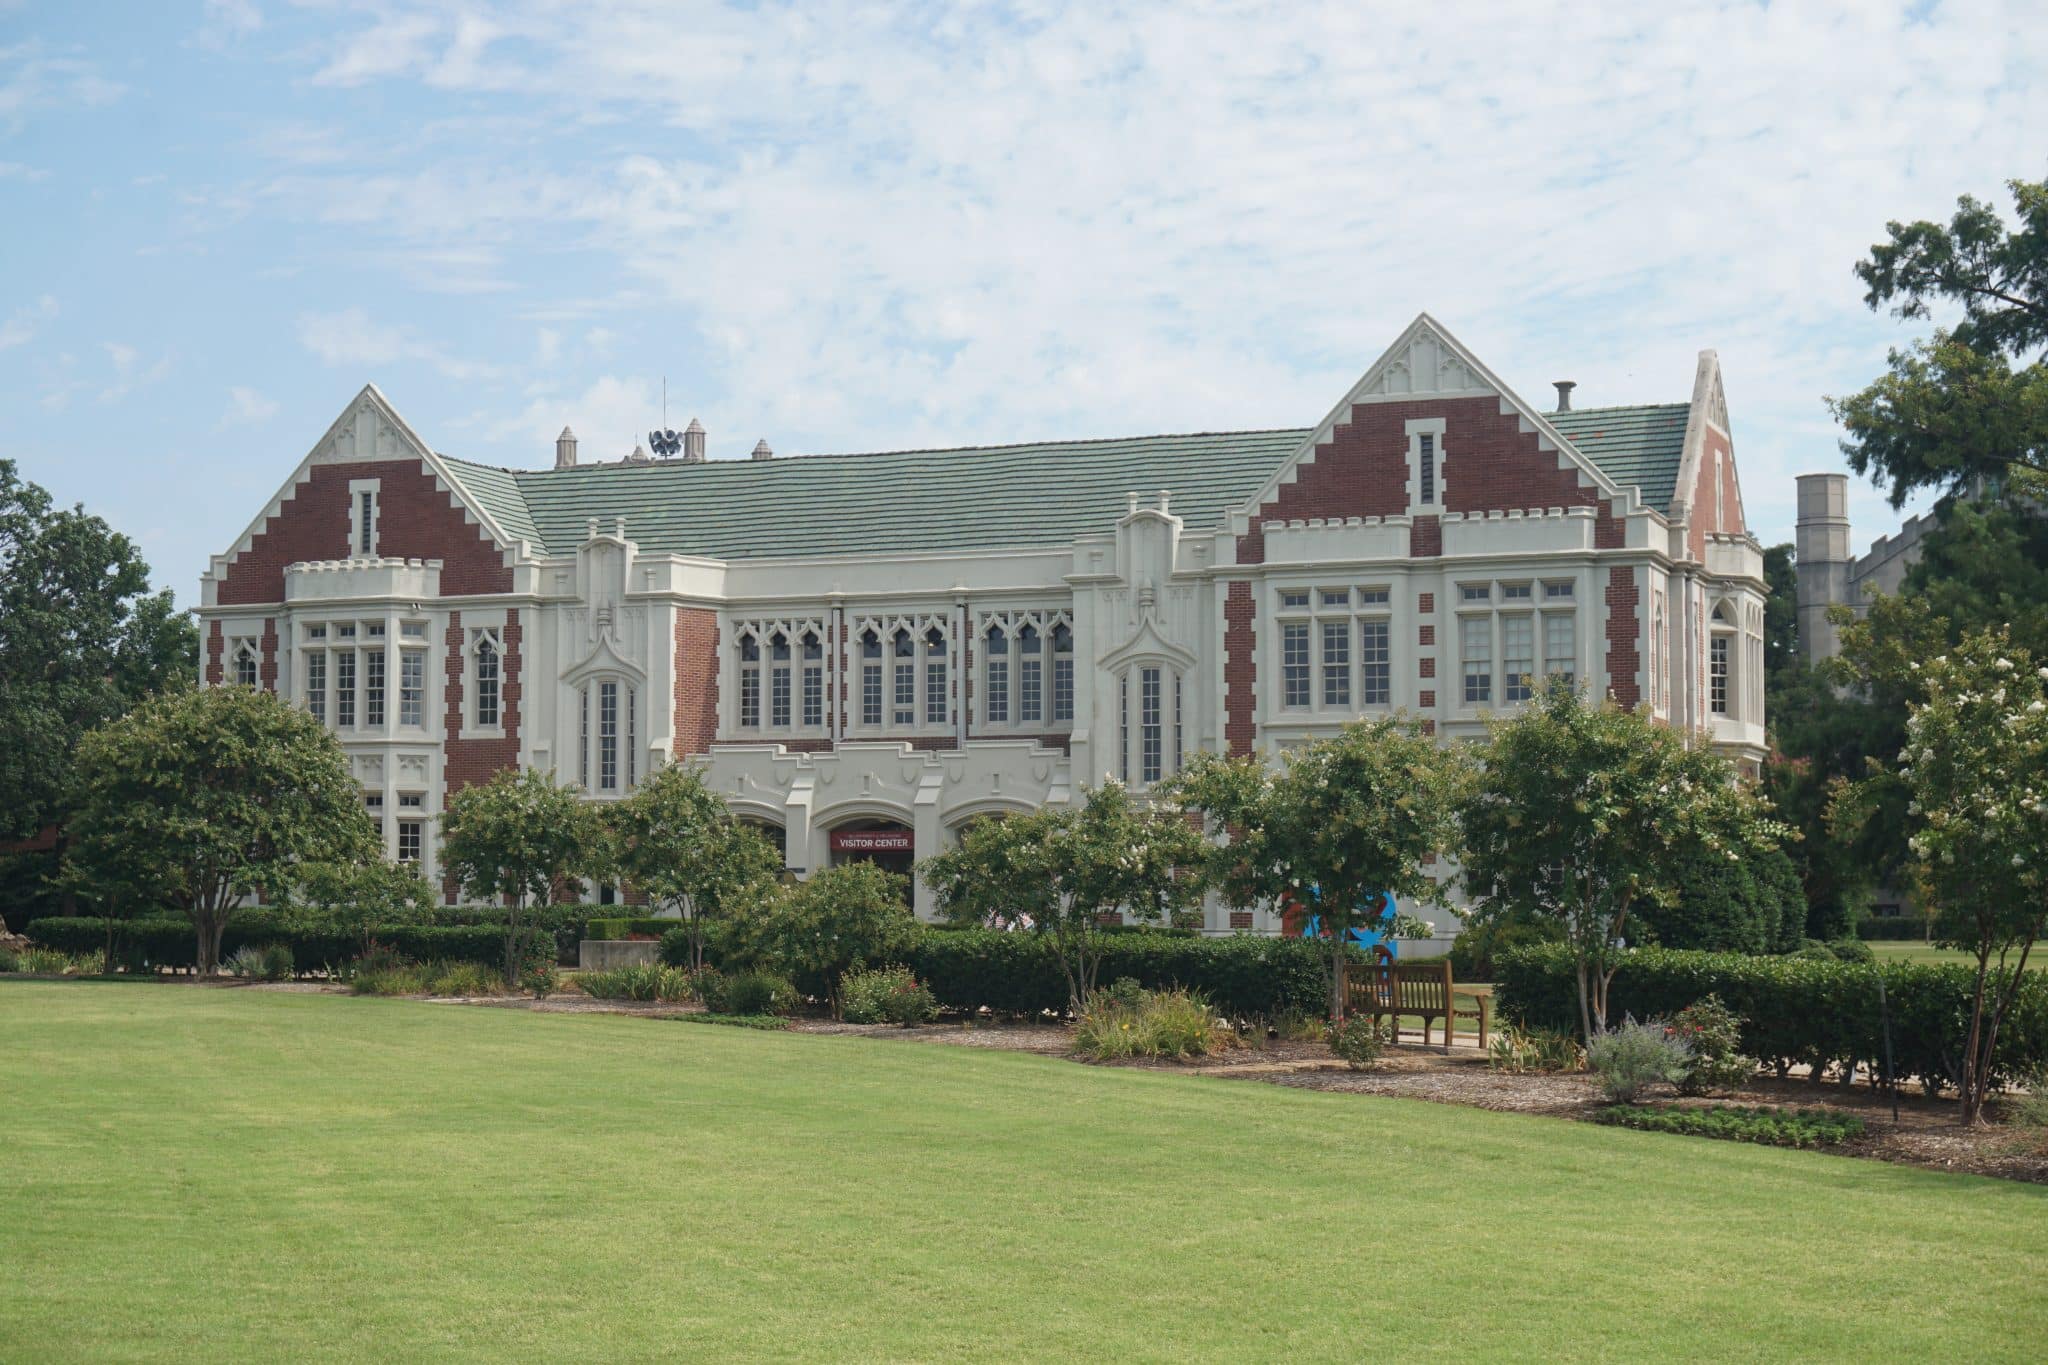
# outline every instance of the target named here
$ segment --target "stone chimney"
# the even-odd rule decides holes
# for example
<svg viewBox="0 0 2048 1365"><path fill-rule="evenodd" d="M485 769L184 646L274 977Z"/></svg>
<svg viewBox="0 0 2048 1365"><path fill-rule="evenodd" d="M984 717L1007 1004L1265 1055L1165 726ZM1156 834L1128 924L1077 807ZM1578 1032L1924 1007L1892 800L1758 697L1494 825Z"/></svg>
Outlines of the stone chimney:
<svg viewBox="0 0 2048 1365"><path fill-rule="evenodd" d="M555 467L559 469L575 467L577 463L577 439L572 429L566 425L556 441L556 456Z"/></svg>
<svg viewBox="0 0 2048 1365"><path fill-rule="evenodd" d="M1554 411L1563 412L1571 411L1571 394L1576 385L1576 381L1554 381L1554 386L1557 392L1557 402Z"/></svg>
<svg viewBox="0 0 2048 1365"><path fill-rule="evenodd" d="M1826 617L1830 605L1853 604L1851 526L1847 512L1848 475L1829 472L1797 476L1797 516L1795 527L1796 606L1801 652L1809 663L1834 657L1840 650L1839 629Z"/></svg>
<svg viewBox="0 0 2048 1365"><path fill-rule="evenodd" d="M692 463L700 463L706 460L706 435L705 430L697 418L693 417L684 431L682 461Z"/></svg>
<svg viewBox="0 0 2048 1365"><path fill-rule="evenodd" d="M755 460L768 460L774 456L771 448L764 438L758 441L751 453L751 458Z"/></svg>

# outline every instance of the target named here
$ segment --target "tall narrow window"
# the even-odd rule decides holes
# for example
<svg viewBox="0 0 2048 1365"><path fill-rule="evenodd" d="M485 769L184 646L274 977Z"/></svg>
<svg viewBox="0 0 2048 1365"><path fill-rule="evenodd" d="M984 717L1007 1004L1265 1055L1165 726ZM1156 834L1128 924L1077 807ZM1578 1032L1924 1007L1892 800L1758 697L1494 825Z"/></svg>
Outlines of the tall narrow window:
<svg viewBox="0 0 2048 1365"><path fill-rule="evenodd" d="M478 727L495 728L500 724L500 663L496 641L487 634L480 634L475 645L475 720Z"/></svg>
<svg viewBox="0 0 2048 1365"><path fill-rule="evenodd" d="M400 863L417 864L421 861L422 839L422 821L402 819L397 824L397 859Z"/></svg>
<svg viewBox="0 0 2048 1365"><path fill-rule="evenodd" d="M1503 696L1507 703L1527 701L1532 695L1532 678L1535 673L1534 638L1534 622L1528 615L1511 615L1501 617L1503 668Z"/></svg>
<svg viewBox="0 0 2048 1365"><path fill-rule="evenodd" d="M739 643L740 699L739 725L743 728L759 728L761 718L760 643L752 634L741 635Z"/></svg>
<svg viewBox="0 0 2048 1365"><path fill-rule="evenodd" d="M1055 723L1071 723L1074 715L1074 674L1073 639L1071 627L1063 622L1055 625L1051 637L1054 655L1053 692L1053 707L1052 718Z"/></svg>
<svg viewBox="0 0 2048 1365"><path fill-rule="evenodd" d="M338 727L353 728L355 724L356 692L356 654L352 648L338 650L334 655L335 669L335 693L336 723Z"/></svg>
<svg viewBox="0 0 2048 1365"><path fill-rule="evenodd" d="M1484 616L1467 616L1460 621L1463 667L1463 701L1469 705L1490 703L1492 699L1491 620Z"/></svg>
<svg viewBox="0 0 2048 1365"><path fill-rule="evenodd" d="M883 717L882 648L879 636L871 629L864 632L861 640L862 668L861 691L861 724L880 727Z"/></svg>
<svg viewBox="0 0 2048 1365"><path fill-rule="evenodd" d="M618 787L618 751L619 729L618 704L618 684L613 681L601 681L598 685L597 744L598 774L598 789L605 792L616 791Z"/></svg>
<svg viewBox="0 0 2048 1365"><path fill-rule="evenodd" d="M627 687L624 696L624 751L625 785L629 790L637 782L637 758L636 754L637 738L637 689Z"/></svg>
<svg viewBox="0 0 2048 1365"><path fill-rule="evenodd" d="M1349 648L1350 631L1348 621L1325 621L1322 625L1322 702L1324 706L1348 709L1351 703L1351 678Z"/></svg>
<svg viewBox="0 0 2048 1365"><path fill-rule="evenodd" d="M1157 782L1162 774L1163 739L1161 670L1157 667L1141 668L1140 764L1141 782L1148 783Z"/></svg>
<svg viewBox="0 0 2048 1365"><path fill-rule="evenodd" d="M578 779L586 791L592 790L591 757L591 700L589 687L585 686L580 693L580 745Z"/></svg>
<svg viewBox="0 0 2048 1365"><path fill-rule="evenodd" d="M1309 628L1306 623L1287 623L1282 625L1282 661L1283 705L1290 708L1304 708L1310 705Z"/></svg>
<svg viewBox="0 0 2048 1365"><path fill-rule="evenodd" d="M357 554L361 556L371 555L375 543L375 527L376 503L374 491L364 490L358 493L358 533Z"/></svg>
<svg viewBox="0 0 2048 1365"><path fill-rule="evenodd" d="M1545 673L1550 676L1559 677L1569 686L1575 682L1576 649L1574 616L1561 613L1550 613L1545 615Z"/></svg>
<svg viewBox="0 0 2048 1365"><path fill-rule="evenodd" d="M1391 697L1390 626L1387 620L1366 620L1361 623L1361 705L1372 706L1389 704Z"/></svg>
<svg viewBox="0 0 2048 1365"><path fill-rule="evenodd" d="M424 652L419 650L402 650L400 656L399 720L400 725L416 727L423 725L425 660Z"/></svg>
<svg viewBox="0 0 2048 1365"><path fill-rule="evenodd" d="M309 712L316 721L324 725L327 719L327 653L321 649L314 649L305 655L305 685L306 705Z"/></svg>
<svg viewBox="0 0 2048 1365"><path fill-rule="evenodd" d="M1041 638L1035 626L1026 623L1017 634L1019 680L1018 699L1018 721L1023 724L1036 724L1042 721L1043 711Z"/></svg>
<svg viewBox="0 0 2048 1365"><path fill-rule="evenodd" d="M235 681L239 686L257 687L259 679L258 658L256 647L253 642L245 640L237 643L234 650Z"/></svg>
<svg viewBox="0 0 2048 1365"><path fill-rule="evenodd" d="M916 648L914 638L907 629L898 628L893 638L894 667L892 721L895 726L913 726L916 721Z"/></svg>
<svg viewBox="0 0 2048 1365"><path fill-rule="evenodd" d="M791 650L787 638L779 631L770 636L770 726L777 728L788 728L791 720Z"/></svg>
<svg viewBox="0 0 2048 1365"><path fill-rule="evenodd" d="M1119 779L1127 785L1130 780L1130 747L1129 677L1127 672L1120 678L1118 711L1119 719Z"/></svg>
<svg viewBox="0 0 2048 1365"><path fill-rule="evenodd" d="M986 677L985 720L992 724L1007 724L1009 720L1009 639L1000 627L991 626L985 634Z"/></svg>
<svg viewBox="0 0 2048 1365"><path fill-rule="evenodd" d="M364 651L364 720L367 727L382 727L385 722L386 675L387 653L382 644Z"/></svg>
<svg viewBox="0 0 2048 1365"><path fill-rule="evenodd" d="M807 727L822 727L824 722L823 644L814 633L806 632L801 641L802 659L802 724Z"/></svg>
<svg viewBox="0 0 2048 1365"><path fill-rule="evenodd" d="M931 627L925 635L925 720L928 725L944 725L948 719L947 645L944 633L938 627Z"/></svg>
<svg viewBox="0 0 2048 1365"><path fill-rule="evenodd" d="M1183 679L1179 673L1175 673L1173 680L1173 751L1176 756L1176 772L1180 769L1186 755L1183 730Z"/></svg>
<svg viewBox="0 0 2048 1365"><path fill-rule="evenodd" d="M1431 433L1421 433L1419 437L1419 501L1423 504L1434 504L1436 500L1436 455L1435 436Z"/></svg>
<svg viewBox="0 0 2048 1365"><path fill-rule="evenodd" d="M1730 636L1725 634L1715 634L1710 640L1710 708L1714 715L1725 715L1729 713Z"/></svg>

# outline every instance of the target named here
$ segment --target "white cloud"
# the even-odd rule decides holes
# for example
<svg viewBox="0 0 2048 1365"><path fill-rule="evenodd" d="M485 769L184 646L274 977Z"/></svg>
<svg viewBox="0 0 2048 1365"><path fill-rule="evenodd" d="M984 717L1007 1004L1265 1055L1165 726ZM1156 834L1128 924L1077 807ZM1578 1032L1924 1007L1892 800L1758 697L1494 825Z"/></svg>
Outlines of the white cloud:
<svg viewBox="0 0 2048 1365"><path fill-rule="evenodd" d="M494 374L493 366L459 359L435 345L418 339L408 327L374 322L363 308L353 307L332 313L302 315L297 322L300 342L326 365L359 369L393 366L401 362L426 364L452 379L472 379Z"/></svg>
<svg viewBox="0 0 2048 1365"><path fill-rule="evenodd" d="M1917 16L1849 0L1768 7L1708 0L1636 6L1059 6L995 16L978 7L678 9L628 0L570 6L378 7L325 55L316 80L343 86L402 80L563 127L622 120L595 159L564 141L477 138L474 151L415 153L370 174L306 172L267 186L269 201L373 243L450 281L540 283L552 250L595 251L705 357L726 428L765 431L785 450L1313 422L1417 310L1432 310L1534 402L1571 376L1585 404L1685 398L1699 348L1717 347L1725 367L1752 518L1773 536L1789 527L1793 472L1839 464L1821 395L1859 386L1903 331L1867 313L1849 269L1891 218L1946 214L1957 193L1991 194L2004 176L2042 173L2036 129L2048 124L2048 26L1995 4L1938 5ZM413 359L453 373L439 350L384 328L379 362ZM582 299L521 316L567 321ZM561 414L525 424L551 438Z"/></svg>
<svg viewBox="0 0 2048 1365"><path fill-rule="evenodd" d="M0 46L0 130L18 130L32 113L58 107L97 107L113 102L125 92L123 85L104 76L96 63L67 54L50 52L42 41L31 40L9 46Z"/></svg>
<svg viewBox="0 0 2048 1365"><path fill-rule="evenodd" d="M33 303L17 309L0 325L0 351L25 344L35 336L41 324L55 318L59 312L58 302L52 295L44 294Z"/></svg>
<svg viewBox="0 0 2048 1365"><path fill-rule="evenodd" d="M108 405L119 402L135 389L159 382L170 373L172 362L168 353L145 368L141 363L141 352L132 345L112 341L101 343L113 371L113 378L98 394L98 403Z"/></svg>
<svg viewBox="0 0 2048 1365"><path fill-rule="evenodd" d="M15 180L26 182L35 182L48 179L50 174L49 170L11 161L0 161L0 181Z"/></svg>
<svg viewBox="0 0 2048 1365"><path fill-rule="evenodd" d="M233 386L229 388L228 406L219 422L222 427L250 425L260 425L275 416L280 409L280 404L248 386Z"/></svg>

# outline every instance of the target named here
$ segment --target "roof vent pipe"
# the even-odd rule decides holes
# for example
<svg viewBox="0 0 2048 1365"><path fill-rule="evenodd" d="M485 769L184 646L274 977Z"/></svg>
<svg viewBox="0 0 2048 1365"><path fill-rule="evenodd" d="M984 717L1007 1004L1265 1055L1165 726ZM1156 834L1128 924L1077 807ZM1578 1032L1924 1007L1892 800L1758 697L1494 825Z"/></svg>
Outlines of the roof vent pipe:
<svg viewBox="0 0 2048 1365"><path fill-rule="evenodd" d="M1557 401L1555 412L1566 412L1571 411L1571 394L1576 385L1576 381L1554 381L1554 386L1557 392Z"/></svg>
<svg viewBox="0 0 2048 1365"><path fill-rule="evenodd" d="M575 467L577 463L577 439L572 429L566 425L556 441L556 456L555 467L559 469Z"/></svg>
<svg viewBox="0 0 2048 1365"><path fill-rule="evenodd" d="M758 440L751 453L751 458L755 460L767 460L772 458L773 452L765 438Z"/></svg>
<svg viewBox="0 0 2048 1365"><path fill-rule="evenodd" d="M682 458L684 462L699 463L706 461L706 431L697 418L693 417L684 432Z"/></svg>

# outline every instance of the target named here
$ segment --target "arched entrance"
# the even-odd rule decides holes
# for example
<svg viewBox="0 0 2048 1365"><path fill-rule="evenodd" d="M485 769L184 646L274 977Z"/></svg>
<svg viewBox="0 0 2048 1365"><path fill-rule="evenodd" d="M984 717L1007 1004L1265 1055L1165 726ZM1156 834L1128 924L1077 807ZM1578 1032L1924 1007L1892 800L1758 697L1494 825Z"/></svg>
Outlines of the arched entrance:
<svg viewBox="0 0 2048 1365"><path fill-rule="evenodd" d="M900 822L878 819L857 819L835 827L829 833L830 855L833 866L863 861L873 863L889 871L909 878L916 856L913 830Z"/></svg>

